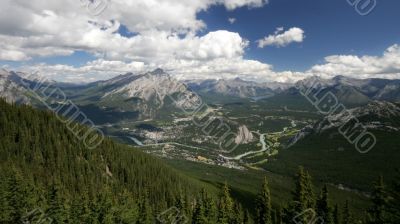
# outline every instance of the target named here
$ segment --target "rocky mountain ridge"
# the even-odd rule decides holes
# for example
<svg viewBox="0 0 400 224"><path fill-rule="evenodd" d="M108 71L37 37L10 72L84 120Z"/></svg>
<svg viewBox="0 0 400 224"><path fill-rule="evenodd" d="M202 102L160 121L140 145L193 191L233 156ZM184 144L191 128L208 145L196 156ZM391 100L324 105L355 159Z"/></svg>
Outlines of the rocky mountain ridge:
<svg viewBox="0 0 400 224"><path fill-rule="evenodd" d="M228 79L230 80L222 79L216 80L212 79L206 80L198 80L194 81L188 80L185 81L191 89L198 92L215 94L219 94L227 96L231 96L243 98L256 97L270 96L287 89L291 84L274 82L266 83L259 83L250 81L246 81L239 78L234 79Z"/></svg>
<svg viewBox="0 0 400 224"><path fill-rule="evenodd" d="M349 124L354 126L355 128L362 127L369 131L377 130L381 130L393 132L400 132L400 104L382 101L373 101L364 106L342 111L340 113L328 115L323 119L317 122L313 125L306 126L293 137L289 142L289 147L311 134L320 134L330 130L337 129L344 127Z"/></svg>

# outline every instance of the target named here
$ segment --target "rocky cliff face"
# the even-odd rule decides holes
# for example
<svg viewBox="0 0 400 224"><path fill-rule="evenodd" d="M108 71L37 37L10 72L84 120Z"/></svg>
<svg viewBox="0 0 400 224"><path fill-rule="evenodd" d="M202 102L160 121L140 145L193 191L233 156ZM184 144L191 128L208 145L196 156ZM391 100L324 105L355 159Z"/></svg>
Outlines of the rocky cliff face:
<svg viewBox="0 0 400 224"><path fill-rule="evenodd" d="M189 109L193 107L199 106L198 103L201 102L197 94L188 89L186 85L171 76L167 73L160 69L158 69L151 72L139 75L135 75L131 73L119 76L107 81L99 82L100 91L107 90L103 95L101 100L107 105L108 103L113 101L117 98L124 99L126 104L130 104L130 106L140 113L143 118L153 118L161 108L170 107ZM172 105L163 105L167 102ZM131 103L132 99L136 103Z"/></svg>
<svg viewBox="0 0 400 224"><path fill-rule="evenodd" d="M245 144L253 141L254 137L253 135L248 129L245 125L243 125L239 127L238 133L235 139L235 143L238 144Z"/></svg>
<svg viewBox="0 0 400 224"><path fill-rule="evenodd" d="M165 97L174 93L180 92L183 85L182 84L160 69L147 73L143 75L136 76L136 79L132 80L130 76L128 76L124 79L118 80L122 85L105 94L104 97L116 94L122 94L127 97L137 97L142 99L146 101L155 100L157 105L162 105Z"/></svg>

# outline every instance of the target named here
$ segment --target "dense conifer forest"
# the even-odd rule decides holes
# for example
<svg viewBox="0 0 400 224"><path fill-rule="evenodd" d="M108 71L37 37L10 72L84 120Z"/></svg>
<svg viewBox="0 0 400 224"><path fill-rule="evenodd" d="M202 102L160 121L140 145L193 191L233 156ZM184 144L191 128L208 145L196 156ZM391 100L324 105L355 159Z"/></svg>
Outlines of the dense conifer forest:
<svg viewBox="0 0 400 224"><path fill-rule="evenodd" d="M329 223L336 224L369 223L373 224L392 223L400 223L400 177L396 183L386 186L382 177L378 178L370 195L371 207L363 214L353 214L350 201L343 205L331 205L327 186L317 192L307 171L300 167L297 173L291 201L276 205L271 205L271 196L267 178L260 185L260 190L253 208L244 208L230 194L229 184L222 185L220 191L216 192L213 186L190 178L169 167L159 160L128 146L118 144L107 138L96 149L87 149L53 113L34 109L29 106L10 105L0 98L0 223L159 223L224 223L228 224L243 223L277 224L286 223Z"/></svg>

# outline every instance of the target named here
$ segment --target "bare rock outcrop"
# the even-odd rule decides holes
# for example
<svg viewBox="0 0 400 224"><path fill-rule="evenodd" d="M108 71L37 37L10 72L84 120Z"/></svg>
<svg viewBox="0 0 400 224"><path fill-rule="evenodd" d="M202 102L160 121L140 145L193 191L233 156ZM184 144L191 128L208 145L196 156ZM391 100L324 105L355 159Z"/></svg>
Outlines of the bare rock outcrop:
<svg viewBox="0 0 400 224"><path fill-rule="evenodd" d="M253 141L254 137L252 133L248 130L247 126L243 125L239 127L238 133L235 139L235 143L238 144L245 144Z"/></svg>

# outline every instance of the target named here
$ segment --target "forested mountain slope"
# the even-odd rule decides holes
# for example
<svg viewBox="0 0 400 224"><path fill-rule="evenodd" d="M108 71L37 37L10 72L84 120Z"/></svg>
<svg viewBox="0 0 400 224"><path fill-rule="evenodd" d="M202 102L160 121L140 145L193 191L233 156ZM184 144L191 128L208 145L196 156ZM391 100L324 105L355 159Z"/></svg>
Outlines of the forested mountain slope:
<svg viewBox="0 0 400 224"><path fill-rule="evenodd" d="M106 138L96 149L90 150L86 148L54 114L33 109L29 106L22 106L10 105L0 98L0 187L2 211L0 217L1 222L16 223L26 213L35 209L41 209L57 223L69 222L74 223L132 223L136 221L140 223L153 223L156 214L184 200L188 201L203 188L207 186L180 174L160 161L130 147L117 144Z"/></svg>

